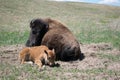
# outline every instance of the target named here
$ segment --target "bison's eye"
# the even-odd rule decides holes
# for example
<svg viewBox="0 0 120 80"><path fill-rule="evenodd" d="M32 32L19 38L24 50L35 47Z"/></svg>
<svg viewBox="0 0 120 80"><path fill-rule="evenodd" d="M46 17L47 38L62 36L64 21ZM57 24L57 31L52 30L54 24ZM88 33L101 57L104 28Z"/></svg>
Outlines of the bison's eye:
<svg viewBox="0 0 120 80"><path fill-rule="evenodd" d="M38 33L36 31L32 31L33 35L34 34Z"/></svg>
<svg viewBox="0 0 120 80"><path fill-rule="evenodd" d="M31 24L30 27L30 28L34 28L35 26Z"/></svg>

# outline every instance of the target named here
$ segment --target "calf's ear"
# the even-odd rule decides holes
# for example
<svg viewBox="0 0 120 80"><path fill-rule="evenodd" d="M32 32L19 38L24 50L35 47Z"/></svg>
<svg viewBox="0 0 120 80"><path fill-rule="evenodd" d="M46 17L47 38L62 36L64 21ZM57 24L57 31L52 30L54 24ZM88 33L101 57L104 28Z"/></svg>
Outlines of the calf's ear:
<svg viewBox="0 0 120 80"><path fill-rule="evenodd" d="M48 53L45 49L44 51L48 56Z"/></svg>
<svg viewBox="0 0 120 80"><path fill-rule="evenodd" d="M55 55L55 49L52 49L52 51Z"/></svg>

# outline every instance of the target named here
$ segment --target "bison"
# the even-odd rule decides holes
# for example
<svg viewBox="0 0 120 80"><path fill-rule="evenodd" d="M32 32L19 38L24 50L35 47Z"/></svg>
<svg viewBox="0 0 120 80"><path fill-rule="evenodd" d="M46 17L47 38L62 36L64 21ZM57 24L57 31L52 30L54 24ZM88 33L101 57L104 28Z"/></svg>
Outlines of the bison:
<svg viewBox="0 0 120 80"><path fill-rule="evenodd" d="M29 38L26 43L26 46L31 47L31 46L35 46L46 45L49 49L53 50L51 49L55 49L56 56L56 60L66 61L70 61L74 60L81 59L83 58L80 48L79 42L77 41L75 37L69 29L64 25L60 22L56 20L51 19L49 18L45 19L37 18L39 19L35 19L31 20L30 25L30 27L31 29Z"/></svg>

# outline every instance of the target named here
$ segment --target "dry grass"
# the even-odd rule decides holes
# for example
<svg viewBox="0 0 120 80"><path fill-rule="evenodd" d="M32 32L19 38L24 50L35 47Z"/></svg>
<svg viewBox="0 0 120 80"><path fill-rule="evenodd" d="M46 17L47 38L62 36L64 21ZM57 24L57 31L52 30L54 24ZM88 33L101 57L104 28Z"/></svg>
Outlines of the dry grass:
<svg viewBox="0 0 120 80"><path fill-rule="evenodd" d="M18 54L20 50L25 46L21 45L16 45L0 47L0 79L3 80L9 80L7 79L13 80L17 79L18 80L36 80L34 79L39 80L39 79L46 80L62 80L60 79L69 80L67 79L72 80L93 80L119 80L120 78L120 62L119 64L120 58L118 57L117 59L117 56L120 56L120 50L114 48L109 44L105 43L101 43L99 44L81 45L81 49L82 51L85 55L85 59L81 60L83 61L65 62L64 62L59 61L55 62L60 64L60 67L50 67L46 66L44 70L40 72L39 72L38 68L34 65L35 66L28 64L20 65L20 63L18 59ZM115 53L112 53L113 52Z"/></svg>
<svg viewBox="0 0 120 80"><path fill-rule="evenodd" d="M120 78L120 62L119 64L120 58L120 7L107 6L103 5L90 4L80 3L72 3L54 2L42 0L0 0L0 54L0 80L41 80L74 80L119 80ZM85 55L85 59L81 60L83 61L65 62L57 61L56 63L60 63L60 67L56 67L52 68L47 66L44 71L40 72L37 70L36 66L32 66L28 64L21 65L19 64L18 55L19 51L25 46L16 44L25 44L29 34L29 24L30 20L34 18L39 18L37 17L47 18L45 17L50 17L59 20L63 23L67 25L67 26L73 33L76 37L80 43L82 43L81 47L82 51Z"/></svg>
<svg viewBox="0 0 120 80"><path fill-rule="evenodd" d="M43 18L49 17L54 19L59 20L63 23L67 25L67 26L75 35L80 42L85 43L94 43L105 42L110 43L116 47L118 47L119 49L120 41L119 43L120 37L120 27L120 7L107 6L103 5L90 4L80 3L70 3L56 2L40 0L0 0L0 25L1 23L0 30L0 45L15 44L25 43L26 40L28 36L29 26L29 22L34 18L42 17ZM24 35L20 40L19 37L21 37L21 34ZM4 34L5 36L2 35ZM10 41L7 40L9 39Z"/></svg>

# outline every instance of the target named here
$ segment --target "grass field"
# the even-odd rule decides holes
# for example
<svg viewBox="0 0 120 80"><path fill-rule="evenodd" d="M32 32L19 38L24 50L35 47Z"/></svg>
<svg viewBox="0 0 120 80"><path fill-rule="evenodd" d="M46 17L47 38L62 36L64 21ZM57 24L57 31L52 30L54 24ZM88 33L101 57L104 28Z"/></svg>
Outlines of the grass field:
<svg viewBox="0 0 120 80"><path fill-rule="evenodd" d="M63 2L58 2L42 0L0 0L0 80L40 80L38 79L45 80L78 80L78 79L85 80L119 80L120 78L120 62L119 64L120 58L120 7L102 5L94 4L81 3ZM15 53L18 53L25 43L28 37L29 33L29 25L30 21L34 18L47 18L49 17L58 20L65 24L73 33L81 44L82 51L85 55L86 57L85 59L81 61L69 62L65 62L57 61L60 65L60 67L51 68L47 67L46 67L45 71L41 72L37 71L37 68L29 65L27 64L23 65L19 65L19 61L17 59L17 55L19 55Z"/></svg>
<svg viewBox="0 0 120 80"><path fill-rule="evenodd" d="M94 43L105 42L110 43L115 46L120 48L120 7L116 7L100 5L91 4L79 3L75 3L51 2L50 0L50 2L42 0L0 0L0 25L1 23L0 30L0 45L15 44L22 43L24 44L26 39L27 39L29 31L29 22L34 18L45 18L49 17L54 19L59 20L68 26L69 29L74 33L78 40L82 43Z"/></svg>

